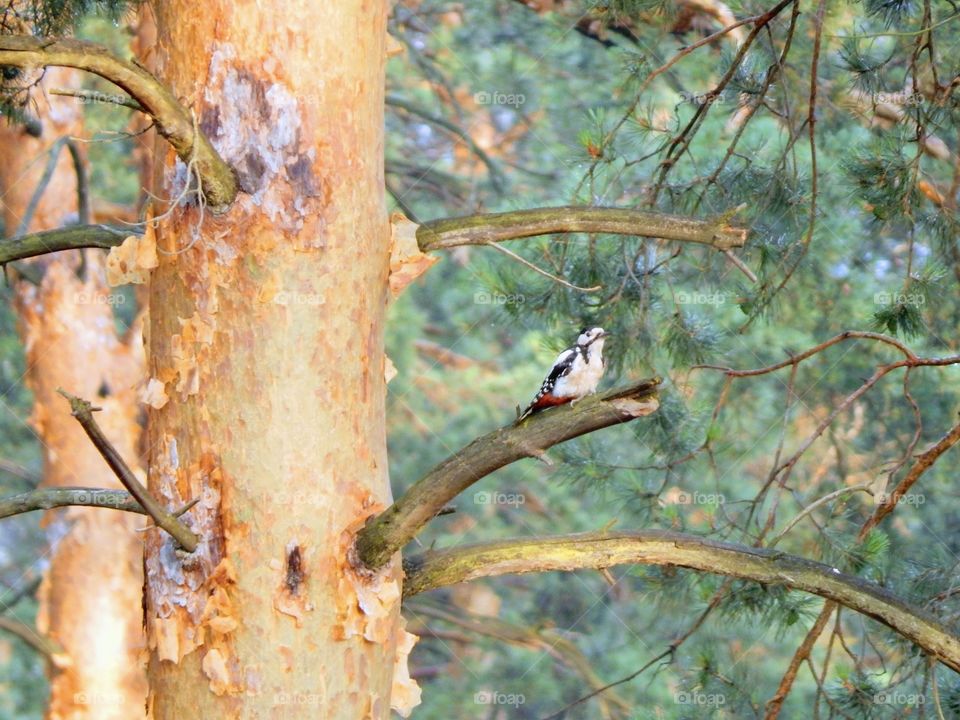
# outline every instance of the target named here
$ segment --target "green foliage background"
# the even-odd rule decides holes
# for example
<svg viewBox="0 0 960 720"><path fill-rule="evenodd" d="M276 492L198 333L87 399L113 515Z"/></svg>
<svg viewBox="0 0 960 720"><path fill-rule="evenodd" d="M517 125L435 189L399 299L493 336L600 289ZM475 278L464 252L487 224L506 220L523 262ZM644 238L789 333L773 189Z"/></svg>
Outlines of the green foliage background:
<svg viewBox="0 0 960 720"><path fill-rule="evenodd" d="M456 501L457 513L437 519L419 540L424 547L597 529L667 528L753 545L777 503L773 537L804 507L829 492L882 478L956 422L959 372L955 366L911 370L908 399L902 369L887 377L844 412L797 463L784 487L757 497L772 472L880 364L899 358L895 348L866 340L841 342L791 370L730 382L701 363L744 369L768 366L850 329L895 335L921 357L956 354L960 262L954 201L936 205L921 191L921 181L956 195L953 165L920 152L917 125L957 153L958 109L953 88L932 98L906 84L913 76L945 86L960 74L954 7L948 2L827 2L818 71L816 205L807 123L816 3L802 2L789 56L780 60L793 9L787 7L753 45L660 185L667 149L735 59L732 42L706 44L647 84L647 75L704 34L676 32L680 5L660 2L560 3L556 13L536 13L515 0L397 3L389 30L407 50L388 63L387 178L392 205L416 219L564 204L632 206L707 217L724 215L751 232L740 258L759 276L752 282L722 255L703 248L612 236L549 237L510 244L522 256L592 293L568 289L487 248L453 250L391 306L387 350L399 373L389 386L389 451L395 496L458 447L509 421L534 392L555 355L589 323L610 328L608 385L657 373L667 379L661 409L651 417L551 449L551 465L525 460L489 476ZM425 693L415 718L544 718L592 690L569 656L466 631L430 612L445 609L465 618L488 612L520 629L572 642L603 683L626 677L668 648L719 598L700 628L669 659L614 689L629 710L591 700L569 710L563 718L758 718L822 602L799 593L670 568L624 567L611 570L496 579L475 584L487 590L448 589L409 603L405 614L423 638L412 656ZM952 591L957 561L955 459L949 454L924 476L913 497L859 544L855 535L876 504L869 493L845 493L796 525L777 546L881 583L956 625ZM876 622L842 612L845 647L832 643L832 663L821 680L803 667L781 717L807 717L815 702L825 717L890 718L931 711L934 685L926 659ZM24 362L7 302L0 304L0 455L39 473L41 448L26 424L30 399L21 382ZM15 593L41 569L47 541L34 515L1 524L4 593ZM0 717L40 717L43 701L42 664L14 643L1 670ZM103 133L91 148L94 193L106 199L132 203L137 185L123 141ZM960 717L960 682L941 668L936 687L943 711ZM872 103L898 93L907 99L901 123L874 124ZM89 105L91 129L122 130L127 110ZM81 32L122 48L123 33L104 17L85 23ZM945 21L933 31L935 64L917 46L918 28ZM737 18L762 13L772 2L730 2ZM487 151L481 158L450 134L451 125L469 134ZM6 610L32 621L30 594ZM812 655L819 674L833 622ZM5 493L30 482L0 472ZM438 359L438 349L458 354L456 363ZM484 704L492 695L521 704Z"/></svg>

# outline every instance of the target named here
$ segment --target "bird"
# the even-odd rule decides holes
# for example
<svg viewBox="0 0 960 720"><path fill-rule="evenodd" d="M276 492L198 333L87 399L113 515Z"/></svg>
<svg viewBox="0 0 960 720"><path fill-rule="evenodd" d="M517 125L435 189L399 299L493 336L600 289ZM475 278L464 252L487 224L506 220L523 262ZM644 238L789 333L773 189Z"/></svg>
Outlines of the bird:
<svg viewBox="0 0 960 720"><path fill-rule="evenodd" d="M610 334L601 327L584 328L578 337L574 345L560 353L533 400L517 419L518 423L535 413L549 407L570 403L595 392L605 370L605 364L602 353L605 340Z"/></svg>

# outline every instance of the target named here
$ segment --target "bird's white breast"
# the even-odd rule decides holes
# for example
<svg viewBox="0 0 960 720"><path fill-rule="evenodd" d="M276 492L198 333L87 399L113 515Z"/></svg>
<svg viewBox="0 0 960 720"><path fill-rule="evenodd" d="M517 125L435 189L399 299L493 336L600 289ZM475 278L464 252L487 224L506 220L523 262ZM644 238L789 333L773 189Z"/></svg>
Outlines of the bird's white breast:
<svg viewBox="0 0 960 720"><path fill-rule="evenodd" d="M595 392L604 372L604 364L602 358L602 341L589 349L586 361L582 353L577 352L571 371L563 377L559 379L553 391L556 396L580 398Z"/></svg>

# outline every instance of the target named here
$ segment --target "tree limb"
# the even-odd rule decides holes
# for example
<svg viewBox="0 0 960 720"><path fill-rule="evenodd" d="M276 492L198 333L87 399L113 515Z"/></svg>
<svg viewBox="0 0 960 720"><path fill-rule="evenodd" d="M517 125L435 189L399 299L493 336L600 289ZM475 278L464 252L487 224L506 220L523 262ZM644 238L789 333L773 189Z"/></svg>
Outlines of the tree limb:
<svg viewBox="0 0 960 720"><path fill-rule="evenodd" d="M465 245L479 245L508 240L557 233L604 233L650 237L704 244L722 251L744 246L748 230L729 226L724 218L717 220L702 220L625 208L589 207L562 207L542 208L433 220L420 225L416 234L419 247L424 252Z"/></svg>
<svg viewBox="0 0 960 720"><path fill-rule="evenodd" d="M140 230L133 228L124 228L97 224L99 225L78 225L22 235L18 237L0 241L0 264L6 263L45 254L66 250L86 248L99 248L108 249L120 245L129 235L140 234Z"/></svg>
<svg viewBox="0 0 960 720"><path fill-rule="evenodd" d="M129 94L155 122L159 133L170 142L183 162L193 162L203 182L202 191L207 202L215 208L224 208L234 201L238 190L238 181L232 169L219 155L206 137L196 131L191 113L179 103L174 94L145 69L133 63L113 56L107 48L92 42L70 39L56 39L14 35L0 36L0 65L20 67L41 67L54 66L69 67L93 73L111 82Z"/></svg>
<svg viewBox="0 0 960 720"><path fill-rule="evenodd" d="M71 506L83 506L107 508L146 515L150 515L130 492L121 489L77 487L49 487L34 490L0 499L0 519L38 510L47 510L58 507ZM179 517L193 507L197 503L196 498L173 513L173 517Z"/></svg>
<svg viewBox="0 0 960 720"><path fill-rule="evenodd" d="M181 548L192 553L198 545L198 537L159 503L139 481L100 429L93 417L93 412L98 411L89 402L58 389L58 392L70 402L72 414L78 421L88 436L121 482L151 517L157 525L168 533L177 541Z"/></svg>
<svg viewBox="0 0 960 720"><path fill-rule="evenodd" d="M7 616L0 616L0 629L9 632L24 641L31 647L57 666L59 658L66 658L66 652L59 643L47 636L39 634L35 629L15 618Z"/></svg>
<svg viewBox="0 0 960 720"><path fill-rule="evenodd" d="M654 412L659 406L657 391L661 378L655 377L535 415L521 423L506 426L475 440L470 444L441 463L416 483L388 509L371 520L358 534L356 546L358 560L369 569L378 569L387 563L394 553L415 537L426 524L452 499L471 485L501 467L526 457L539 457L550 447L590 432L629 421Z"/></svg>
<svg viewBox="0 0 960 720"><path fill-rule="evenodd" d="M485 543L431 552L405 560L404 596L408 597L433 589L480 578L507 574L609 567L620 564L672 565L802 590L834 601L880 622L916 644L956 672L960 673L960 637L953 634L932 614L907 603L878 585L840 572L827 565L775 551L708 539L670 531L650 530L630 533L586 533Z"/></svg>

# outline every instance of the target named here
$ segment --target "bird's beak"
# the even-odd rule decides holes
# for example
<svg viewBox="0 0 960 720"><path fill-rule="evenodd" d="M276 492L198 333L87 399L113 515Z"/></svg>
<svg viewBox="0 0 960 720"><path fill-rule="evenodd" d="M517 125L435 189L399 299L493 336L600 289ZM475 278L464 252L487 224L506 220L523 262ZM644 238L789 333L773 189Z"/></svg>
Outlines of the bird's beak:
<svg viewBox="0 0 960 720"><path fill-rule="evenodd" d="M607 331L603 331L601 335L598 337L603 338L609 337L614 334L612 333Z"/></svg>

